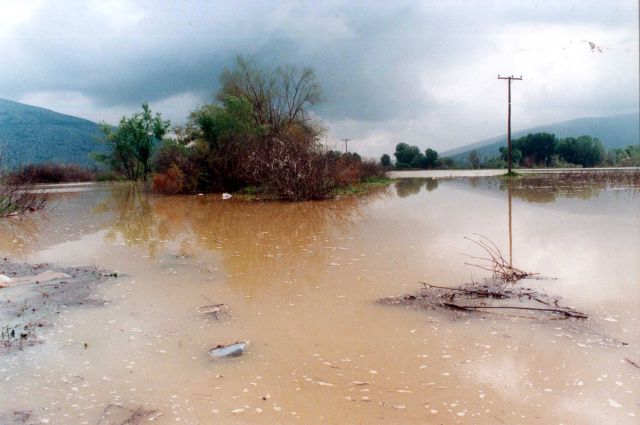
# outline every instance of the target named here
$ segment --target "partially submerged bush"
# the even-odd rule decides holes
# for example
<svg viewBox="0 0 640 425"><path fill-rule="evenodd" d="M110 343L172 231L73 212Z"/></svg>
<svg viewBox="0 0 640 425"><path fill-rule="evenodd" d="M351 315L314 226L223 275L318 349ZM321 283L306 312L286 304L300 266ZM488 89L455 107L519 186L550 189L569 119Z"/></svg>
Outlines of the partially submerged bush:
<svg viewBox="0 0 640 425"><path fill-rule="evenodd" d="M184 188L185 176L181 169L174 163L169 167L165 173L154 175L153 182L153 190L156 192L167 195L175 194L183 192Z"/></svg>
<svg viewBox="0 0 640 425"><path fill-rule="evenodd" d="M255 141L247 153L244 167L248 181L266 194L273 197L292 200L323 199L329 197L336 184L330 177L330 161L327 155L303 141L296 139L283 140L282 138L272 138L267 140Z"/></svg>
<svg viewBox="0 0 640 425"><path fill-rule="evenodd" d="M381 179L386 177L386 167L372 159L365 159L361 162L360 171L360 180L365 181Z"/></svg>
<svg viewBox="0 0 640 425"><path fill-rule="evenodd" d="M154 191L164 194L187 193L192 193L198 189L198 179L199 175L198 168L190 148L182 144L171 141L164 141L152 159L152 165L156 172L153 178L153 182L152 186Z"/></svg>
<svg viewBox="0 0 640 425"><path fill-rule="evenodd" d="M158 193L236 192L252 186L252 195L279 199L298 200L324 199L333 196L338 188L356 184L367 178L384 176L384 169L372 161L364 161L356 154L344 154L327 150L319 142L324 129L306 110L306 106L321 100L321 91L312 70L286 66L271 70L258 68L253 61L239 58L235 70L226 70L222 78L221 88L217 96L220 103L201 106L192 112L185 128L175 132L175 140L163 143L151 161L157 173L152 186Z"/></svg>
<svg viewBox="0 0 640 425"><path fill-rule="evenodd" d="M30 211L34 211L42 209L46 206L48 199L48 195L40 190L35 190L30 183L25 184L17 183L9 183L5 178L0 178L0 217L24 213Z"/></svg>

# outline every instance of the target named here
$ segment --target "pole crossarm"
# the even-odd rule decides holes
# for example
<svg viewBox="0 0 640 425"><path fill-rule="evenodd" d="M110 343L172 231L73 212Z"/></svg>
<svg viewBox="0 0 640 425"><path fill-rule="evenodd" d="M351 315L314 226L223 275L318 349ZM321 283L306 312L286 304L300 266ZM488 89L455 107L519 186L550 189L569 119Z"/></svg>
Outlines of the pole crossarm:
<svg viewBox="0 0 640 425"><path fill-rule="evenodd" d="M352 140L349 138L344 138L340 140L345 143L345 154L348 153L348 142Z"/></svg>

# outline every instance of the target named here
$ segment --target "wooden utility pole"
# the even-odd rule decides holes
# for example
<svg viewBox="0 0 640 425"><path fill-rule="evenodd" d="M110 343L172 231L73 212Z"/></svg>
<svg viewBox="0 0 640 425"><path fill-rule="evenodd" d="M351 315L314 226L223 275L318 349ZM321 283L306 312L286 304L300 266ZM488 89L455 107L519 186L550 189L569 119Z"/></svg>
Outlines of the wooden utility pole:
<svg viewBox="0 0 640 425"><path fill-rule="evenodd" d="M348 153L348 142L352 139L346 138L340 140L344 141L345 145L345 154Z"/></svg>
<svg viewBox="0 0 640 425"><path fill-rule="evenodd" d="M511 80L522 80L522 76L518 77L511 76L505 77L501 77L499 74L497 79L508 80L508 131L507 135L508 149L508 173L511 174L512 172L512 156L511 133Z"/></svg>

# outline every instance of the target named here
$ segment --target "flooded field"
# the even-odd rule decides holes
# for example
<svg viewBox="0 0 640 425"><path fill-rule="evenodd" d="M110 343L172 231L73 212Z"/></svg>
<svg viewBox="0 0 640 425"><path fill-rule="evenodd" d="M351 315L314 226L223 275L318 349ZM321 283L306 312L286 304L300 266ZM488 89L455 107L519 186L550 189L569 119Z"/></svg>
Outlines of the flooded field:
<svg viewBox="0 0 640 425"><path fill-rule="evenodd" d="M510 188L501 179L483 177L451 180L403 179L372 195L321 202L294 203L223 201L219 195L163 197L147 195L129 186L70 187L52 194L54 207L47 213L0 221L0 253L10 261L71 266L95 266L118 274L95 285L93 296L108 303L65 308L40 330L42 343L19 350L0 350L0 424L107 424L376 423L439 424L637 424L640 420L640 308L640 192L636 189L609 189L592 185L576 189ZM526 284L562 298L564 303L588 314L589 320L543 320L484 313L457 319L449 312L381 305L378 298L409 293L421 288L420 281L451 287L489 274L465 264L465 254L479 255L478 248L464 238L475 234L489 237L523 269L539 273L543 279L525 280ZM246 353L238 358L212 359L209 349L237 341L251 341ZM229 313L218 320L199 312L200 307L224 303ZM17 287L0 289L0 302L8 303Z"/></svg>

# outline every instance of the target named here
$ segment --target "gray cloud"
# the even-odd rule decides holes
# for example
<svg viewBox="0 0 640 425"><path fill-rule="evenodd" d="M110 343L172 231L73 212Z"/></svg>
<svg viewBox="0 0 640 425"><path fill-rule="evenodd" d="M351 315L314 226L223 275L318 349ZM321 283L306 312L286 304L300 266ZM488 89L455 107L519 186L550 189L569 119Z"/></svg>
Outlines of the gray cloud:
<svg viewBox="0 0 640 425"><path fill-rule="evenodd" d="M405 141L443 150L501 133L504 126L504 86L495 80L497 72L524 74L526 79L517 87L514 125L528 126L586 115L608 115L638 109L638 3L630 1L556 1L352 2L193 2L105 1L0 3L0 56L0 97L26 101L93 119L113 120L148 100L174 121L181 122L195 105L211 101L223 68L232 64L236 54L251 55L266 66L288 63L314 68L324 88L326 101L314 111L327 122L334 137L350 136L365 154L375 155L392 150L396 142ZM587 40L602 46L602 52L591 52Z"/></svg>

